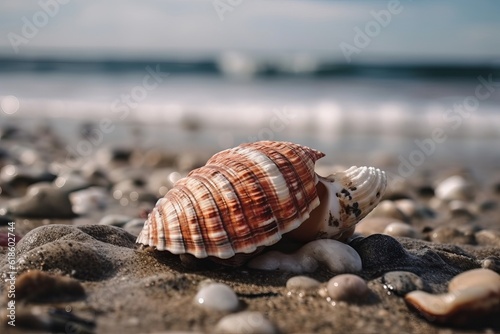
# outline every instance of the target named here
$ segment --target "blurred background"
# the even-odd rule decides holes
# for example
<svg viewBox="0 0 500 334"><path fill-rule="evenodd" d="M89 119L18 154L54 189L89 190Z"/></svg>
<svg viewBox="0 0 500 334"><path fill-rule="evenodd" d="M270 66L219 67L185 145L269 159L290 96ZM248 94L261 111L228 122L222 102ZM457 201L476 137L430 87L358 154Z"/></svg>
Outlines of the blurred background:
<svg viewBox="0 0 500 334"><path fill-rule="evenodd" d="M212 0L141 1L119 0L99 1L56 0L20 1L0 3L0 122L2 129L17 127L27 128L50 127L63 138L69 153L83 155L104 145L156 147L171 151L193 150L212 153L244 142L269 139L294 141L323 150L332 161L339 163L374 163L373 159L388 159L396 164L407 163L418 166L431 161L451 163L500 165L500 3L496 1L286 1ZM90 147L81 144L82 136L92 143Z"/></svg>

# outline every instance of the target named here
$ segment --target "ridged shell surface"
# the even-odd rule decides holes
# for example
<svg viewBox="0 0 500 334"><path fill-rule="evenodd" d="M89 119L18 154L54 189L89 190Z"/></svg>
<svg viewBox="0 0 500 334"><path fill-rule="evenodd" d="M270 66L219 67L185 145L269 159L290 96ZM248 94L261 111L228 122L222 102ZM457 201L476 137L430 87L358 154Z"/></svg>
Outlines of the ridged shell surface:
<svg viewBox="0 0 500 334"><path fill-rule="evenodd" d="M198 258L213 256L222 259L228 259L239 253L253 253L258 247L271 245L280 240L283 234L295 229L302 223L319 204L316 187L317 179L314 169L316 160L320 159L324 154L308 147L286 142L265 141L245 144L217 153L207 161L206 165L189 173L188 176L178 181L173 188L159 201L149 216L136 242L178 254L189 253Z"/></svg>

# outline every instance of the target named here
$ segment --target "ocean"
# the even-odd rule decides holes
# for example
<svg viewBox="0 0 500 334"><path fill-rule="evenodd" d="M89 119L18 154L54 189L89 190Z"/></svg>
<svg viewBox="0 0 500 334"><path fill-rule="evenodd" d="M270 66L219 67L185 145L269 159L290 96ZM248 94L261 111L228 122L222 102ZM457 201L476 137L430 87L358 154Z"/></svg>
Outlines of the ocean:
<svg viewBox="0 0 500 334"><path fill-rule="evenodd" d="M27 127L50 126L63 137L71 148L76 150L82 139L82 123L94 130L96 145L139 145L147 147L159 147L172 151L192 150L203 151L216 151L234 146L242 142L261 140L287 140L302 143L322 150L343 163L371 158L392 157L411 159L412 151L422 151L426 161L466 162L473 163L479 159L484 163L500 164L500 83L499 70L486 68L408 67L393 68L381 67L354 68L316 67L309 71L286 71L272 66L225 66L207 61L188 64L157 62L120 62L28 61L4 60L0 65L0 121L2 125L17 125ZM423 154L414 155L415 159Z"/></svg>

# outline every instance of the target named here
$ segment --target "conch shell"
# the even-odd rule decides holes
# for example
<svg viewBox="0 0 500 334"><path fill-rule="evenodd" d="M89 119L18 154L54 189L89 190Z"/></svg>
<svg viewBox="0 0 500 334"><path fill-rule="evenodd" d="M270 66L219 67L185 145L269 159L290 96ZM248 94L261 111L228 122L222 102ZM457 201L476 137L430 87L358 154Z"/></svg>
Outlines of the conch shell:
<svg viewBox="0 0 500 334"><path fill-rule="evenodd" d="M136 243L152 246L161 251L166 250L174 254L190 254L198 258L214 257L218 259L229 259L237 255L254 253L278 242L284 235L305 242L320 238L346 239L353 233L355 224L369 213L378 203L386 188L386 177L384 172L372 167L353 167L325 178L314 173L315 162L325 155L321 152L301 145L285 142L262 141L253 143L247 143L218 153L208 160L205 166L192 171L184 178L179 180L167 194L159 200L147 219Z"/></svg>

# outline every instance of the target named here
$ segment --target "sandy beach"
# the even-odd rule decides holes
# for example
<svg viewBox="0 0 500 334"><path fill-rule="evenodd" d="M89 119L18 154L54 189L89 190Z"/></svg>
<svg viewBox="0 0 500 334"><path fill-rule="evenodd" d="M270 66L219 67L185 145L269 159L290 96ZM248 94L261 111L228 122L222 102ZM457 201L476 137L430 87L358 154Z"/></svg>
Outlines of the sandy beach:
<svg viewBox="0 0 500 334"><path fill-rule="evenodd" d="M109 148L84 161L65 165L72 168L59 168L67 153L58 145L57 135L48 130L39 133L3 132L0 162L2 173L0 205L2 212L0 234L15 233L17 245L15 249L16 289L15 328L3 322L5 333L46 332L71 333L113 333L224 332L219 322L227 315L255 311L254 318L233 325L231 332L240 333L268 332L283 333L490 333L499 332L498 303L479 312L467 310L460 319L432 320L411 308L404 298L412 290L423 290L435 295L448 292L448 282L461 273L480 268L500 273L500 175L494 166L479 166L475 169L442 163L429 165L406 178L399 176L397 159L368 161L358 156L358 164L374 164L388 173L388 189L380 205L358 225L355 235L348 242L362 259L362 270L356 274L365 280L369 291L362 297L336 301L320 292L336 274L322 265L314 272L301 274L319 281L313 289L289 289L287 281L298 274L285 271L264 271L244 267L232 268L204 260L188 267L175 255L139 246L135 241L145 219L157 200L181 177L194 168L203 165L209 154L174 154L156 149ZM194 301L198 290L211 282L227 284L237 296L237 304L231 312L201 307ZM2 318L8 314L10 280L1 280ZM2 278L9 278L9 242L2 239ZM323 174L338 170L339 166L324 164L317 167L317 172ZM482 297L471 304L485 302Z"/></svg>

